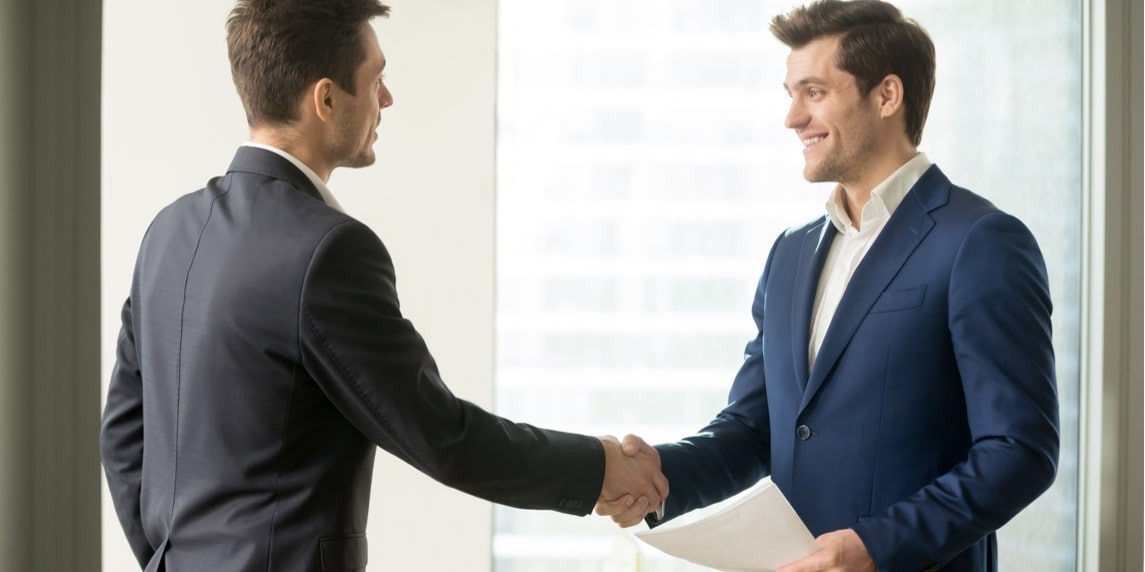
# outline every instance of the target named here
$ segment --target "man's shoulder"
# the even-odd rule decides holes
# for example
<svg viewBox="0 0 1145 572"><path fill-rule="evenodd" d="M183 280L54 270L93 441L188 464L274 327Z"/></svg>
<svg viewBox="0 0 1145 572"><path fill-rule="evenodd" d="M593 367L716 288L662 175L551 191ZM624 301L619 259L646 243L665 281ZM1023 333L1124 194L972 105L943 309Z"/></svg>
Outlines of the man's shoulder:
<svg viewBox="0 0 1145 572"><path fill-rule="evenodd" d="M155 235L180 236L187 240L198 240L199 235L216 239L275 244L277 249L312 249L335 228L363 225L351 216L331 207L293 182L267 175L240 171L231 171L225 175L217 176L209 180L204 187L180 196L158 212L151 223L145 240Z"/></svg>
<svg viewBox="0 0 1145 572"><path fill-rule="evenodd" d="M213 177L201 188L184 194L167 205L163 210L179 213L196 212L206 209L217 209L224 204L230 208L249 209L251 214L282 215L287 213L319 220L344 220L352 217L327 205L311 187L302 185L299 181L280 178L271 174L240 170L232 170L223 175Z"/></svg>
<svg viewBox="0 0 1145 572"><path fill-rule="evenodd" d="M951 184L949 194L949 198L946 204L932 212L937 222L954 223L967 226L971 226L984 217L999 215L1011 216L996 205L991 200L980 194L963 187Z"/></svg>
<svg viewBox="0 0 1145 572"><path fill-rule="evenodd" d="M816 217L785 229L778 239L779 242L794 240L803 241L809 234L818 237L829 223L829 219L826 214L821 214Z"/></svg>

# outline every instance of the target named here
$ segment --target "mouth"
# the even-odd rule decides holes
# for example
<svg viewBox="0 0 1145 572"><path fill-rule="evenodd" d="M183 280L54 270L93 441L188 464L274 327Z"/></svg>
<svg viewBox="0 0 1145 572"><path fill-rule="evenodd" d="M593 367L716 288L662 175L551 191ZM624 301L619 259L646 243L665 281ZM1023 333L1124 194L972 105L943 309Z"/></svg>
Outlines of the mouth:
<svg viewBox="0 0 1145 572"><path fill-rule="evenodd" d="M801 141L804 146L804 154L808 154L816 148L818 144L827 139L828 135L824 134L819 134L811 136L801 137Z"/></svg>

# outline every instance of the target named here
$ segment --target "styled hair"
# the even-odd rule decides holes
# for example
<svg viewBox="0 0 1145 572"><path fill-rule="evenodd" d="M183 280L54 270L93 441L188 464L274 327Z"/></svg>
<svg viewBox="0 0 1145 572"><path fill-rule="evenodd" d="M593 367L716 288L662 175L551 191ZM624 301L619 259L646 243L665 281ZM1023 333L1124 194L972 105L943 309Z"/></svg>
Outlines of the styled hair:
<svg viewBox="0 0 1145 572"><path fill-rule="evenodd" d="M935 47L926 32L916 21L904 17L896 6L879 0L818 0L775 17L769 26L773 35L790 48L797 49L821 38L839 37L836 66L855 77L860 93L867 95L889 74L896 74L903 82L906 127L908 136L916 147L920 143L935 85Z"/></svg>
<svg viewBox="0 0 1145 572"><path fill-rule="evenodd" d="M375 17L388 15L389 7L376 0L238 0L226 23L228 52L233 78L250 126L290 124L299 118L298 104L306 87L323 78L329 78L340 88L352 95L356 93L355 74L366 57L362 25Z"/></svg>

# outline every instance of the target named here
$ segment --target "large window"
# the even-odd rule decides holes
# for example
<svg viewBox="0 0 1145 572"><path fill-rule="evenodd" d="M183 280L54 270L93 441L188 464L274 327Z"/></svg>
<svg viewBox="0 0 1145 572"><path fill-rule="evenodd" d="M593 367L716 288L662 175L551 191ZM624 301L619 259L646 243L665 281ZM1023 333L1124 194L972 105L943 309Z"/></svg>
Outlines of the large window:
<svg viewBox="0 0 1145 572"><path fill-rule="evenodd" d="M828 188L803 182L799 144L782 123L789 102L782 88L787 50L768 34L767 23L778 5L749 0L552 0L501 0L498 125L498 277L496 401L499 413L549 426L594 434L635 432L654 442L679 438L702 426L723 405L745 341L755 333L748 309L771 242L783 229L820 215ZM1040 242L1050 270L1063 435L1061 462L1054 487L1001 531L1001 565L1006 570L1073 570L1076 556L1081 200L1081 0L1031 2L901 0L896 4L930 31L938 51L938 88L921 148L957 183L982 194L1027 223ZM497 572L599 571L621 535L608 521L497 508L493 557ZM697 568L646 552L648 571L683 571Z"/></svg>

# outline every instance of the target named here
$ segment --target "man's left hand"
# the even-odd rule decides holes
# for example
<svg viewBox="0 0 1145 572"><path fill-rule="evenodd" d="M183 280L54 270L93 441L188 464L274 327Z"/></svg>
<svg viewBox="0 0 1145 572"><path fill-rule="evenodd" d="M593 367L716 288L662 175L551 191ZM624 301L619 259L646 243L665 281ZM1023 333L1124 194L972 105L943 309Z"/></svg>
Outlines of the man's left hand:
<svg viewBox="0 0 1145 572"><path fill-rule="evenodd" d="M815 539L820 549L803 559L781 566L776 572L876 572L877 568L858 535L851 529L844 529L824 534Z"/></svg>

